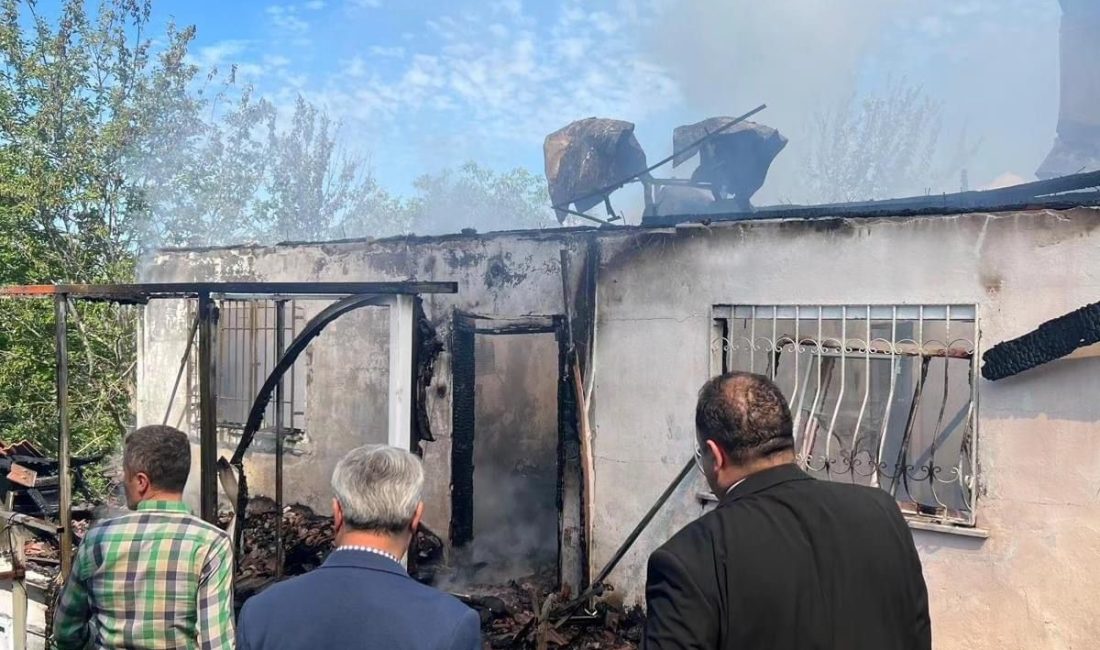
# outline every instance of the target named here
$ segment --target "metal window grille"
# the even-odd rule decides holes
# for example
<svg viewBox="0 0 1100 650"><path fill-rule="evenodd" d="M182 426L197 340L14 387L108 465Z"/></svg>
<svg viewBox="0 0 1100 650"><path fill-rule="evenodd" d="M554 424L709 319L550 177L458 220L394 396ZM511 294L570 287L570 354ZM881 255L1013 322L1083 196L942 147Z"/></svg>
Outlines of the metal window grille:
<svg viewBox="0 0 1100 650"><path fill-rule="evenodd" d="M219 315L215 340L216 388L218 425L225 429L243 429L256 394L277 362L275 329L276 317L274 301L222 299L219 303ZM284 398L278 407L283 408L283 425L291 432L304 432L305 385L298 376L296 363L284 376ZM289 345L299 330L304 318L300 307L293 301L287 301L285 309L284 344ZM265 414L261 429L274 428L275 405L273 399Z"/></svg>
<svg viewBox="0 0 1100 650"><path fill-rule="evenodd" d="M715 306L711 356L712 374L738 369L764 374L775 380L790 400L798 461L805 470L819 479L857 483L890 491L907 515L953 524L974 526L977 469L976 394L978 330L974 305L860 305L734 306Z"/></svg>

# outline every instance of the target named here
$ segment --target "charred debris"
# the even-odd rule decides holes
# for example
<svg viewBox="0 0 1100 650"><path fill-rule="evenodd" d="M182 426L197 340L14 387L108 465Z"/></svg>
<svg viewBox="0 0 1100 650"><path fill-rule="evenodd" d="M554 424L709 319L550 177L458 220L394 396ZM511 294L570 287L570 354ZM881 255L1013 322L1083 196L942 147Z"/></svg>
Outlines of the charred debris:
<svg viewBox="0 0 1100 650"><path fill-rule="evenodd" d="M740 117L712 117L694 124L677 127L673 133L673 154L651 165L634 134L635 124L626 121L592 117L573 122L547 136L544 143L545 170L550 198L559 221L563 224L568 214L606 225L623 219L613 208L609 195L628 184L642 183L646 216L679 214L727 203L741 210L752 211L751 197L763 184L771 164L788 142L777 130L747 120L767 107L762 105ZM697 156L699 161L690 178L657 178L652 172L672 161L674 168ZM587 211L602 203L607 213L606 220L589 215Z"/></svg>

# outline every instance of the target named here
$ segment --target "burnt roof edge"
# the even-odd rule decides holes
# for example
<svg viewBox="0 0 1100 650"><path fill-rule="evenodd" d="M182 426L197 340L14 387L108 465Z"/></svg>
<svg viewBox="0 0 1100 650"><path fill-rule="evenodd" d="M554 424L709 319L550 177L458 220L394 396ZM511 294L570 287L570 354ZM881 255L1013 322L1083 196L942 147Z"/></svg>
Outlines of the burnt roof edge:
<svg viewBox="0 0 1100 650"><path fill-rule="evenodd" d="M1100 188L1100 170L996 189L871 201L803 206L793 205L765 206L750 212L724 210L730 201L717 202L706 214L655 216L645 217L641 222L643 227L667 227L689 222L743 221L773 219L870 218L949 215L1053 209L1065 209L1100 206L1100 191L1085 191Z"/></svg>
<svg viewBox="0 0 1100 650"><path fill-rule="evenodd" d="M803 206L791 205L765 206L751 212L733 212L720 209L729 202L720 202L712 212L695 214L645 217L638 226L621 225L600 227L585 226L539 229L512 229L481 233L472 231L434 235L405 234L374 238L370 237L309 241L287 241L271 244L255 242L208 246L163 247L157 253L198 253L224 251L273 249L312 246L336 246L434 243L474 239L489 240L498 238L515 237L538 240L563 238L577 234L606 234L643 229L657 229L692 223L860 218L895 218L962 215L973 213L999 213L1100 207L1100 191L1081 191L1100 187L1100 171L1096 171L1017 185L999 189L862 202Z"/></svg>

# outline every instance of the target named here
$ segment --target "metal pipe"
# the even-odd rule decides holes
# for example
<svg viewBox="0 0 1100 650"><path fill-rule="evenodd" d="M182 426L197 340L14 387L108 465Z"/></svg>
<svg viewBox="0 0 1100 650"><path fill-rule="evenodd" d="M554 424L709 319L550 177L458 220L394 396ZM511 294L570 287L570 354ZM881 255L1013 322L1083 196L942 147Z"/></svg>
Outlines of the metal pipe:
<svg viewBox="0 0 1100 650"><path fill-rule="evenodd" d="M63 579L67 578L71 567L72 553L71 519L72 501L72 479L70 469L69 391L67 332L68 310L68 298L66 294L58 294L55 298L55 325L56 384L58 416L58 458L59 500L61 575Z"/></svg>
<svg viewBox="0 0 1100 650"><path fill-rule="evenodd" d="M281 578L283 573L284 555L283 522L282 518L283 508L283 485L284 421L284 375L280 375L275 390L275 487L276 519L275 532L276 562L275 571L276 579ZM285 350L285 300L277 300L275 304L275 359L281 358Z"/></svg>
<svg viewBox="0 0 1100 650"><path fill-rule="evenodd" d="M691 458L685 465L643 517L592 581L589 587L575 599L565 604L558 610L557 615L562 617L554 627L560 626L569 615L588 600L602 591L603 583L644 531L660 509L667 501L695 466L695 459Z"/></svg>
<svg viewBox="0 0 1100 650"><path fill-rule="evenodd" d="M216 370L213 360L213 340L217 317L217 308L209 293L204 292L199 294L198 303L199 335L199 399L200 421L200 507L202 519L210 523L216 523L217 515L217 443L215 389Z"/></svg>

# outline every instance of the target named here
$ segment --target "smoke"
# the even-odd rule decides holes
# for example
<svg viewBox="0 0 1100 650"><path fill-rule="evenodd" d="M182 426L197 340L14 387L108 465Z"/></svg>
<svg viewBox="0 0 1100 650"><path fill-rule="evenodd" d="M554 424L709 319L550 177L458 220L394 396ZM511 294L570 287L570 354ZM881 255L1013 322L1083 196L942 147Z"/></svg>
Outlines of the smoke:
<svg viewBox="0 0 1100 650"><path fill-rule="evenodd" d="M880 97L892 81L903 80L942 108L942 130L933 166L937 171L933 192L958 190L961 170L967 168L971 186L982 187L1008 172L1029 179L1051 146L1057 113L1058 47L1058 3L1053 0L932 0L915 4L894 0L729 0L725 1L694 0L678 3L662 2L640 48L646 57L666 70L684 97L683 124L714 115L736 115L765 102L769 108L755 119L781 130L792 142L773 164L769 179L757 197L759 203L822 200L803 183L809 146L819 117L847 106L859 107L863 99Z"/></svg>
<svg viewBox="0 0 1100 650"><path fill-rule="evenodd" d="M503 584L509 581L534 576L553 582L556 578L558 543L556 532L557 510L553 498L555 483L553 468L530 467L511 468L489 468L487 472L479 469L474 479L483 479L475 485L476 501L475 505L474 538L469 544L452 552L450 564L455 571L437 582L438 587L454 591L480 586Z"/></svg>
<svg viewBox="0 0 1100 650"><path fill-rule="evenodd" d="M664 67L677 82L686 102L703 116L741 112L762 103L769 103L766 120L774 127L791 131L814 105L842 97L853 89L856 80L853 74L893 10L902 3L898 0L790 0L705 2L701 0L667 5L655 20L643 51Z"/></svg>

